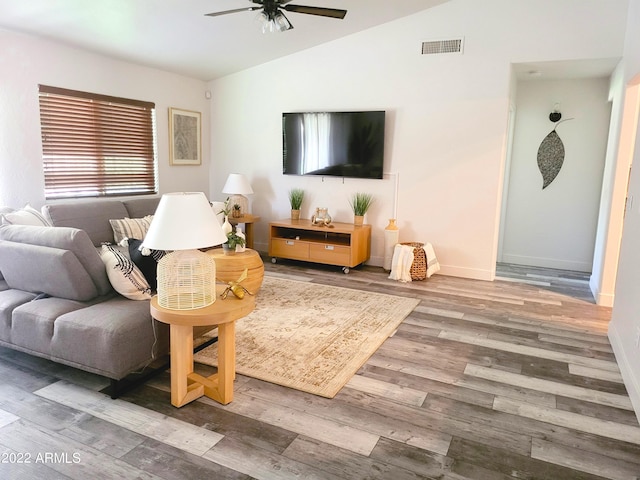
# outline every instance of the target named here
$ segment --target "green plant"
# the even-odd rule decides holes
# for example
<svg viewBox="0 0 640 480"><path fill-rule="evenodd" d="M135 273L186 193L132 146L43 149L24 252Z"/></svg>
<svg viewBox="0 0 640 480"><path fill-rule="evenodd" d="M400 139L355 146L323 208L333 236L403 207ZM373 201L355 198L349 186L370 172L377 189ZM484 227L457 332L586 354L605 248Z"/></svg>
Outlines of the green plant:
<svg viewBox="0 0 640 480"><path fill-rule="evenodd" d="M373 202L373 195L366 193L354 193L350 201L350 205L352 209L355 216L364 216L370 207Z"/></svg>
<svg viewBox="0 0 640 480"><path fill-rule="evenodd" d="M241 210L241 206L238 204L234 204L233 206L233 210L238 211L240 211Z"/></svg>
<svg viewBox="0 0 640 480"><path fill-rule="evenodd" d="M228 245L229 249L235 249L237 245L244 246L245 244L245 240L234 232L232 231L227 234L227 242L224 244Z"/></svg>
<svg viewBox="0 0 640 480"><path fill-rule="evenodd" d="M231 208L229 205L229 198L228 196L224 203L224 208L218 212L216 213L220 214L221 213L225 215L225 216L229 216Z"/></svg>
<svg viewBox="0 0 640 480"><path fill-rule="evenodd" d="M304 195L304 190L296 188L290 190L288 194L291 207L292 210L300 210L303 201Z"/></svg>

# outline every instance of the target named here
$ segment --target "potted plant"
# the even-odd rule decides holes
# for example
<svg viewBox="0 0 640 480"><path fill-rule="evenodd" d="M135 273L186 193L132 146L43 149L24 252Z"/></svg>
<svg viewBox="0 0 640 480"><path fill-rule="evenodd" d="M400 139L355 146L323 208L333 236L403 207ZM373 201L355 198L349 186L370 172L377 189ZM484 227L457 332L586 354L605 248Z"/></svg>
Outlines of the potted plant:
<svg viewBox="0 0 640 480"><path fill-rule="evenodd" d="M362 225L364 220L364 216L367 212L373 202L373 195L366 193L361 193L357 192L359 193L354 193L350 201L350 205L353 211L354 215L354 225Z"/></svg>
<svg viewBox="0 0 640 480"><path fill-rule="evenodd" d="M236 203L236 204L233 205L232 213L232 217L235 218L239 218L242 216L241 207L240 205Z"/></svg>
<svg viewBox="0 0 640 480"><path fill-rule="evenodd" d="M223 208L218 212L216 213L220 214L220 213L224 214L225 217L229 216L231 208L229 204L229 197L227 197L227 198L224 202L224 208Z"/></svg>
<svg viewBox="0 0 640 480"><path fill-rule="evenodd" d="M245 240L235 232L231 231L231 232L227 233L227 242L223 244L223 250L225 255L231 255L235 254L236 250L236 246L241 245L239 246L244 246Z"/></svg>
<svg viewBox="0 0 640 480"><path fill-rule="evenodd" d="M291 209L291 220L299 220L300 216L300 209L303 201L304 195L304 190L298 188L290 189L289 194L288 193Z"/></svg>
<svg viewBox="0 0 640 480"><path fill-rule="evenodd" d="M224 208L223 208L216 214L223 214L224 216L224 221L222 225L222 228L225 234L226 234L233 230L233 228L228 219L230 212L231 209L229 205L229 197L227 197L227 198L224 202Z"/></svg>

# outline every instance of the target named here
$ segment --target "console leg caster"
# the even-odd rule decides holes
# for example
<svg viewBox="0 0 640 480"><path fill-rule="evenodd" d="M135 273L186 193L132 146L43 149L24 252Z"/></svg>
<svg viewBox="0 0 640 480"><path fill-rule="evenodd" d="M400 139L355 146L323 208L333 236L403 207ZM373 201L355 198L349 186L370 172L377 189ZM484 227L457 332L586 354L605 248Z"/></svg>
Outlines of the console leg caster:
<svg viewBox="0 0 640 480"><path fill-rule="evenodd" d="M277 259L276 257L272 257L271 260L272 263L275 264L277 263Z"/></svg>
<svg viewBox="0 0 640 480"><path fill-rule="evenodd" d="M348 267L343 267L342 270L344 274L348 274L350 272L350 268Z"/></svg>

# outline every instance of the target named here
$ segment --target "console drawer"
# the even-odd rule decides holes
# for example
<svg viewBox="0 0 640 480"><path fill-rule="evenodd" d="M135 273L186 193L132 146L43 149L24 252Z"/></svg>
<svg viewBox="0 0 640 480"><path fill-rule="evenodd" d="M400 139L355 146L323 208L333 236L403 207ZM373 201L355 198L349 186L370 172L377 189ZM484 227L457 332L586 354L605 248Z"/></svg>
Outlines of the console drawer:
<svg viewBox="0 0 640 480"><path fill-rule="evenodd" d="M342 266L348 266L350 263L351 248L349 246L317 243L313 243L309 245L309 257L311 261Z"/></svg>
<svg viewBox="0 0 640 480"><path fill-rule="evenodd" d="M309 260L309 243L307 242L298 240L281 238L272 238L271 249L270 255L276 257L280 257L294 259L305 260Z"/></svg>

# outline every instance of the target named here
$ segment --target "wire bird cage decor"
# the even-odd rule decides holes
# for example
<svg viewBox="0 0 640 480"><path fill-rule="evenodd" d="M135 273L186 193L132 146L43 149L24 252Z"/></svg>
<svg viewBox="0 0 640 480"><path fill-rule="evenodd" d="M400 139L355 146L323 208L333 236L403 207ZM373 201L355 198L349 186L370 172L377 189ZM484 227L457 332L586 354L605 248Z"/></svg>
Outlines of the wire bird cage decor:
<svg viewBox="0 0 640 480"><path fill-rule="evenodd" d="M158 304L165 308L176 310L187 310L205 307L215 302L216 298L216 287L215 282L216 274L215 263L212 257L196 250L186 250L171 253L165 256L159 261L163 264L162 268L158 268Z"/></svg>

